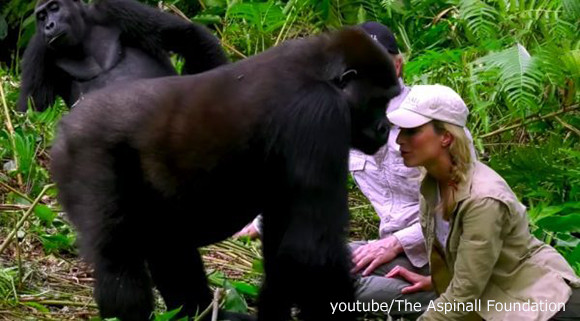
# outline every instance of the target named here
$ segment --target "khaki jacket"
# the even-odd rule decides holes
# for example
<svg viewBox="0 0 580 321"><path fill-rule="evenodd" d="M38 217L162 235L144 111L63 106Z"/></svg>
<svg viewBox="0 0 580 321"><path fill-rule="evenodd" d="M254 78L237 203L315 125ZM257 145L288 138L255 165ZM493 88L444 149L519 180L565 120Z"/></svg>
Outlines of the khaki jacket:
<svg viewBox="0 0 580 321"><path fill-rule="evenodd" d="M518 200L506 182L495 171L477 161L471 169L465 182L460 183L454 194L456 205L450 217L447 244L443 248L436 239L434 217L439 193L437 181L428 176L423 180L421 191L421 215L420 220L430 261L433 283L440 296L420 319L421 321L434 320L475 320L481 317L488 321L505 320L547 320L558 312L548 307L549 303L566 304L571 294L571 286L580 288L580 280L566 261L556 250L535 238L529 231L526 209ZM437 309L446 303L471 302L480 302L477 314L461 306L446 313ZM541 304L532 309L530 304Z"/></svg>

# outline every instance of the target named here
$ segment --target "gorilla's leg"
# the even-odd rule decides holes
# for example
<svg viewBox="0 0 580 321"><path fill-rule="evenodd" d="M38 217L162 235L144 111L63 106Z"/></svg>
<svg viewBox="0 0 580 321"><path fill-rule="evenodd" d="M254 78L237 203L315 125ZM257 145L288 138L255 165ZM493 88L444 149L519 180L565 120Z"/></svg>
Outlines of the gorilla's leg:
<svg viewBox="0 0 580 321"><path fill-rule="evenodd" d="M290 298L290 285L284 281L284 277L289 275L284 275L284 272L294 273L291 271L284 271L281 264L274 259L269 260L265 256L265 262L264 262L266 269L265 279L261 289L259 301L258 318L259 321L271 320L272 321L285 321L290 319L290 309L292 305Z"/></svg>
<svg viewBox="0 0 580 321"><path fill-rule="evenodd" d="M167 306L168 311L181 307L180 316L194 316L204 310L211 302L211 295L208 287L202 260L200 255L196 249L189 246L183 245L183 240L176 240L172 237L170 242L163 240L158 240L159 244L155 245L155 249L152 250L147 260L153 281L160 292ZM165 235L164 239L171 239Z"/></svg>
<svg viewBox="0 0 580 321"><path fill-rule="evenodd" d="M144 226L137 218L140 211L138 202L130 202L134 208L130 209L130 204L123 205L115 196L116 191L112 189L113 193L107 193L105 189L88 191L88 190L77 189L73 191L64 191L67 196L72 192L75 197L74 203L69 206L69 214L82 233L81 243L83 252L94 266L96 282L95 287L95 298L103 318L118 317L124 321L137 321L148 320L153 309L152 283L145 267L143 237ZM102 176L106 177L107 172L103 169Z"/></svg>
<svg viewBox="0 0 580 321"><path fill-rule="evenodd" d="M80 142L63 138L55 143L52 154L52 166L53 177L60 187L59 199L69 217L78 230L81 252L86 259L94 265L96 281L95 288L95 298L100 310L102 317L118 317L124 321L139 321L148 320L153 309L152 284L147 272L143 253L146 248L147 220L143 218L144 207L149 206L142 201L142 185L137 177L140 169L131 163L134 156L123 149L103 148L99 141L93 140L92 145L86 145L82 148L73 144L85 144L80 136L70 132L70 136L80 140ZM118 154L125 157L114 158Z"/></svg>
<svg viewBox="0 0 580 321"><path fill-rule="evenodd" d="M138 321L149 320L153 307L152 285L143 260L131 256L131 249L124 250L119 250L117 254L121 254L126 257L122 259L118 257L114 258L103 256L97 259L95 267L96 282L95 289L95 298L100 309L102 318L116 317L124 321Z"/></svg>
<svg viewBox="0 0 580 321"><path fill-rule="evenodd" d="M258 320L263 321L267 320L276 321L285 321L290 319L290 309L292 305L292 293L290 292L293 287L291 279L296 277L296 271L290 271L287 262L282 261L279 254L281 238L284 233L284 223L273 221L271 217L264 215L263 220L264 227L263 234L263 252L264 258L265 278L260 293L258 315Z"/></svg>
<svg viewBox="0 0 580 321"><path fill-rule="evenodd" d="M301 309L300 318L306 320L353 320L356 318L352 313L335 311L333 314L331 305L335 306L341 302L348 303L354 302L354 297L353 293L354 285L353 280L350 278L347 259L348 255L346 248L340 240L331 241L333 237L329 237L324 245L317 248L327 247L326 256L324 256L324 250L317 254L323 256L323 261L313 264L299 265L293 270L298 271L304 271L297 287L299 289L309 289L301 295L296 295L297 303Z"/></svg>
<svg viewBox="0 0 580 321"><path fill-rule="evenodd" d="M200 254L196 249L186 245L186 240L176 240L175 238L165 237L163 239L171 239L171 242L160 241L151 252L147 261L154 282L161 294L167 306L168 311L181 307L179 317L189 316L191 317L201 313L211 302L211 295L207 284L207 280ZM241 321L252 320L256 319L246 315L224 311L220 311L219 320ZM212 314L208 314L207 320L210 320Z"/></svg>
<svg viewBox="0 0 580 321"><path fill-rule="evenodd" d="M300 318L307 321L328 320L354 320L355 316L350 313L332 313L331 305L337 304L342 302L349 303L354 301L354 285L349 273L348 251L339 233L328 233L315 228L308 219L294 219L287 228L281 228L273 234L264 221L264 248L266 280L262 290L260 301L259 320L288 320L288 313L290 305L295 304L300 308ZM273 243L276 247L270 247Z"/></svg>
<svg viewBox="0 0 580 321"><path fill-rule="evenodd" d="M150 218L135 197L139 188L135 187L134 192L121 192L118 201L112 196L108 201L119 204L112 206L108 203L100 203L101 208L109 206L116 209L101 222L101 228L93 233L94 244L92 261L95 265L96 284L95 289L95 298L99 306L102 317L117 317L124 321L140 321L149 319L154 305L152 290L152 283L145 262L145 252L147 248L147 225L146 221Z"/></svg>

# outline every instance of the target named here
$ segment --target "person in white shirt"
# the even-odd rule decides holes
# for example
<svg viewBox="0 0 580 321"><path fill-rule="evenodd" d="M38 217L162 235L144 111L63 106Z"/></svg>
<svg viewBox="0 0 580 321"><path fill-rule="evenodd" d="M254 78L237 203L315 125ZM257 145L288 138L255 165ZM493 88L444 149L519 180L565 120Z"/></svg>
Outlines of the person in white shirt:
<svg viewBox="0 0 580 321"><path fill-rule="evenodd" d="M400 128L393 126L390 131L388 142L375 155L367 155L354 149L350 152L349 169L360 190L369 200L380 218L379 239L371 241L359 241L349 244L353 254L353 272L356 276L356 298L364 302L387 302L391 304L392 300L405 300L410 303L421 302L421 309L405 309L405 305L392 305L391 315L402 315L409 320L418 317L428 306L430 301L436 299L433 291L413 292L412 284L403 279L385 277L387 273L396 266L403 266L411 271L424 275L429 275L428 259L419 219L419 188L421 172L416 168L409 168L404 165L396 139ZM400 53L393 34L386 26L376 22L366 22L360 26L373 38L386 48L393 61L400 80L401 93L389 102L387 113L397 110L410 90L402 81L403 58Z"/></svg>

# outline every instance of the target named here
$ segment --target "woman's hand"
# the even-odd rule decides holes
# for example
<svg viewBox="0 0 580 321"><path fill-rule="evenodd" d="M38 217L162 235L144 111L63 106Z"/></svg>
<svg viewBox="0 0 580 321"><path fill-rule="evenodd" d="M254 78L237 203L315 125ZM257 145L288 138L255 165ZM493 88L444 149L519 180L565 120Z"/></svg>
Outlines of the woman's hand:
<svg viewBox="0 0 580 321"><path fill-rule="evenodd" d="M426 276L412 272L405 268L400 266L397 266L384 276L390 278L397 276L401 276L408 282L412 284L411 286L403 288L401 292L403 294L407 294L422 291L429 291L433 289L432 283L431 276Z"/></svg>
<svg viewBox="0 0 580 321"><path fill-rule="evenodd" d="M402 246L396 237L392 235L383 239L375 241L359 247L353 252L352 259L355 266L351 271L353 273L357 273L361 270L366 267L362 274L363 276L367 276L373 272L377 268L381 265L389 262L399 255L403 250Z"/></svg>
<svg viewBox="0 0 580 321"><path fill-rule="evenodd" d="M260 237L260 233L256 228L253 223L254 222L251 222L245 226L242 230L233 235L233 238L240 238L246 236L250 239L252 240L256 239Z"/></svg>

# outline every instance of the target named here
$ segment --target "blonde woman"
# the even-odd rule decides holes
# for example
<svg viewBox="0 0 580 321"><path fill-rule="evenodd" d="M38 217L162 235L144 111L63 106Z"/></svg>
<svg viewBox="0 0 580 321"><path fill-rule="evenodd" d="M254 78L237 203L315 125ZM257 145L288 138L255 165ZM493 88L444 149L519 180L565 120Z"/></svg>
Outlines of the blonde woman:
<svg viewBox="0 0 580 321"><path fill-rule="evenodd" d="M420 218L429 258L431 277L419 275L399 266L392 270L386 277L400 276L413 284L402 291L405 293L435 289L439 297L433 301L419 320L562 320L580 320L580 280L565 260L556 250L530 235L526 210L504 180L490 168L475 159L470 151L473 147L465 129L468 110L460 96L449 87L438 85L414 86L400 108L387 115L390 121L401 128L397 139L406 167L423 167L426 172L421 185Z"/></svg>

